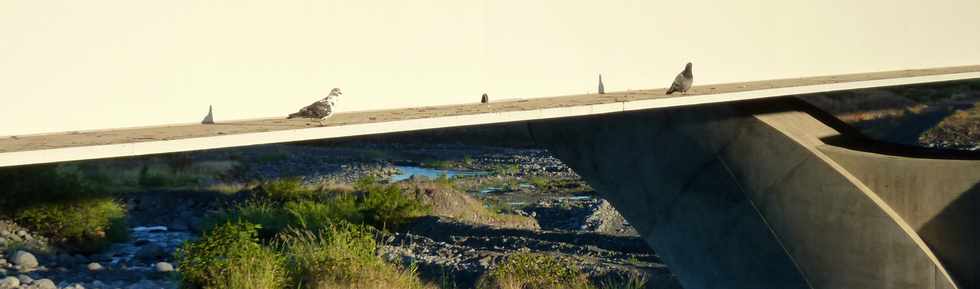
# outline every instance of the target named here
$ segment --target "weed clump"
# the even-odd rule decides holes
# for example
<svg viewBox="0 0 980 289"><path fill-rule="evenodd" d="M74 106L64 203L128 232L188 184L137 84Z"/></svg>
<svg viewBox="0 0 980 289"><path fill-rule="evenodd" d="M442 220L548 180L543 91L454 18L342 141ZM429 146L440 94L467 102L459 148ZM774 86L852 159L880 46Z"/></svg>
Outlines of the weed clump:
<svg viewBox="0 0 980 289"><path fill-rule="evenodd" d="M211 217L206 223L212 226L233 220L242 220L261 225L260 236L264 239L268 239L287 228L292 227L316 231L325 228L334 221L344 221L356 224L367 224L383 230L395 229L413 218L427 214L430 209L415 198L406 196L398 186L378 184L371 178L358 181L354 188L353 192L339 191L321 188L310 188L303 185L299 179L287 179L267 182L260 186L255 198L238 205L233 209Z"/></svg>
<svg viewBox="0 0 980 289"><path fill-rule="evenodd" d="M577 269L563 264L559 258L547 255L521 252L509 256L506 261L484 275L477 283L477 289L587 289L592 288L586 275Z"/></svg>
<svg viewBox="0 0 980 289"><path fill-rule="evenodd" d="M207 232L198 240L184 244L176 253L181 272L180 277L182 288L216 289L221 288L268 289L287 288L287 275L285 259L274 251L261 245L258 240L258 230L260 226L246 222L228 222L217 226Z"/></svg>
<svg viewBox="0 0 980 289"><path fill-rule="evenodd" d="M376 253L377 246L370 228L341 221L329 225L319 231L289 229L277 238L277 245L289 260L291 277L297 282L298 287L314 289L339 288L401 288L412 289L433 287L422 283L417 277L414 268L402 268L397 265L384 262Z"/></svg>
<svg viewBox="0 0 980 289"><path fill-rule="evenodd" d="M70 251L88 253L100 251L113 242L123 241L128 238L128 229L125 222L126 209L103 190L105 184L85 178L76 171L59 170L57 166L38 166L7 168L0 170L0 193L5 197L0 199L0 214L13 220L20 225L31 229L47 237Z"/></svg>

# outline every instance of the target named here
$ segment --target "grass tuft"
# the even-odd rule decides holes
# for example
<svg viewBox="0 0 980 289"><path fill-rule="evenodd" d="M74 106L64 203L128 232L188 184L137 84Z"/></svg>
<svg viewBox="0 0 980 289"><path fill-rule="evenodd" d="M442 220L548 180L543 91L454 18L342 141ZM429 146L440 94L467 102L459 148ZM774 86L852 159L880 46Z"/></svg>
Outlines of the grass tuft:
<svg viewBox="0 0 980 289"><path fill-rule="evenodd" d="M296 287L314 289L341 288L400 288L411 289L434 288L434 286L422 283L418 278L414 268L402 268L394 264L386 263L375 254L377 246L369 229L360 225L356 225L341 221L331 224L316 232L292 229L283 232L277 240L278 246L288 257L292 279L297 281Z"/></svg>
<svg viewBox="0 0 980 289"><path fill-rule="evenodd" d="M575 268L565 265L559 258L547 255L523 252L510 255L507 260L481 277L477 284L477 289L591 289L587 275Z"/></svg>
<svg viewBox="0 0 980 289"><path fill-rule="evenodd" d="M185 243L176 253L180 267L180 279L182 288L191 288L214 289L222 288L267 289L287 288L287 275L285 259L274 251L261 245L256 237L260 226L247 222L228 222L215 227L196 241Z"/></svg>

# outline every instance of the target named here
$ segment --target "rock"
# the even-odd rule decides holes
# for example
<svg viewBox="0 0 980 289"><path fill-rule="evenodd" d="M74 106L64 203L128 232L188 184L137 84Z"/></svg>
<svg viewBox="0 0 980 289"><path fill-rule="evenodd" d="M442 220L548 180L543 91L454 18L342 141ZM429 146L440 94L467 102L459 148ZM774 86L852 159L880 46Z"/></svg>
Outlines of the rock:
<svg viewBox="0 0 980 289"><path fill-rule="evenodd" d="M166 255L166 253L164 249L158 245L154 244L149 244L144 246L138 251L136 252L135 256L138 260L149 261L155 261Z"/></svg>
<svg viewBox="0 0 980 289"><path fill-rule="evenodd" d="M2 279L0 279L0 289L9 289L18 288L21 284L20 280L18 278L10 276Z"/></svg>
<svg viewBox="0 0 980 289"><path fill-rule="evenodd" d="M57 289L57 287L53 281L45 278L46 279L42 279L36 280L34 281L31 288L34 289Z"/></svg>
<svg viewBox="0 0 980 289"><path fill-rule="evenodd" d="M17 276L18 280L23 284L29 284L33 282L34 280L29 276L21 274Z"/></svg>
<svg viewBox="0 0 980 289"><path fill-rule="evenodd" d="M92 262L87 265L87 269L94 272L97 271L101 271L105 269L102 265L96 262Z"/></svg>
<svg viewBox="0 0 980 289"><path fill-rule="evenodd" d="M39 266L39 262L35 256L29 252L19 250L10 256L10 260L14 265L19 266L20 270L24 271L33 269Z"/></svg>
<svg viewBox="0 0 980 289"><path fill-rule="evenodd" d="M171 272L174 270L173 265L167 262L159 262L155 264L155 270L158 272Z"/></svg>

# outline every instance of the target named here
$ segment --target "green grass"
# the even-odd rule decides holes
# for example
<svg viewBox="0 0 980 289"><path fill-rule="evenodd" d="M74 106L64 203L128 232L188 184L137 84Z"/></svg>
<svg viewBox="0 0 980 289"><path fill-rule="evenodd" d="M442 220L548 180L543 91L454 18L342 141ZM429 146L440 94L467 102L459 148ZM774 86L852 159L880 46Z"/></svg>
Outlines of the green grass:
<svg viewBox="0 0 980 289"><path fill-rule="evenodd" d="M457 168L459 166L455 162L447 160L432 160L430 161L425 161L420 164L421 167L445 170Z"/></svg>
<svg viewBox="0 0 980 289"><path fill-rule="evenodd" d="M376 255L377 244L367 227L352 224L345 222L337 222L317 231L291 229L284 232L278 239L277 246L288 257L292 279L296 282L296 288L322 289L333 288L400 288L413 289L434 287L419 281L413 267L405 268L385 262Z"/></svg>
<svg viewBox="0 0 980 289"><path fill-rule="evenodd" d="M55 165L42 165L0 169L0 193L5 197L0 200L0 214L50 239L53 243L73 252L90 253L103 249L113 242L125 240L128 236L128 231L125 223L126 209L105 191L106 184L101 180L95 180L85 177L76 170L62 168Z"/></svg>
<svg viewBox="0 0 980 289"><path fill-rule="evenodd" d="M588 289L592 288L586 275L576 268L568 266L561 259L549 255L522 252L509 255L507 260L480 278L477 283L477 289Z"/></svg>
<svg viewBox="0 0 980 289"><path fill-rule="evenodd" d="M125 221L126 211L121 205L109 198L96 198L62 203L48 203L36 205L19 211L13 214L14 221L39 233L50 238L71 251L88 253L97 252L108 247L113 242L120 242L128 239L128 228Z"/></svg>
<svg viewBox="0 0 980 289"><path fill-rule="evenodd" d="M257 234L260 226L246 222L229 222L215 227L196 241L185 243L176 253L180 271L181 288L197 288L210 289L229 288L262 289L293 288L288 286L286 259L271 249L263 246L258 241Z"/></svg>
<svg viewBox="0 0 980 289"><path fill-rule="evenodd" d="M491 172L497 175L505 175L503 176L517 175L520 171L518 164L499 164L501 165L496 165L491 168Z"/></svg>
<svg viewBox="0 0 980 289"><path fill-rule="evenodd" d="M177 259L180 267L181 288L254 288L258 289L299 288L319 289L336 288L435 288L420 281L413 267L404 268L397 265L384 262L376 253L377 247L372 231L369 227L340 220L326 220L322 228L311 230L291 227L282 231L266 246L257 238L261 225L240 221L231 221L215 226L196 241L188 242L177 251Z"/></svg>
<svg viewBox="0 0 980 289"><path fill-rule="evenodd" d="M505 261L481 276L476 285L476 289L638 289L645 288L647 281L646 277L636 272L630 273L624 276L611 277L595 282L590 281L587 274L574 267L569 266L562 258L549 255L526 252L519 252L509 255Z"/></svg>
<svg viewBox="0 0 980 289"><path fill-rule="evenodd" d="M322 229L335 220L341 220L357 224L367 224L383 230L395 229L412 219L430 213L429 208L416 199L403 193L400 187L392 185L377 184L374 179L369 178L357 181L351 192L328 187L310 188L302 185L298 179L288 179L269 182L262 184L253 199L237 205L221 213L209 217L205 223L213 225L236 220L242 220L261 225L260 236L266 239L271 237L288 227L302 228L316 231Z"/></svg>
<svg viewBox="0 0 980 289"><path fill-rule="evenodd" d="M529 183L539 190L543 190L547 189L550 182L548 178L540 176L533 176L528 179Z"/></svg>
<svg viewBox="0 0 980 289"><path fill-rule="evenodd" d="M296 177L294 178L286 178L263 182L259 187L259 195L260 197L276 201L312 200L318 198L320 194L320 192L303 185L301 178Z"/></svg>

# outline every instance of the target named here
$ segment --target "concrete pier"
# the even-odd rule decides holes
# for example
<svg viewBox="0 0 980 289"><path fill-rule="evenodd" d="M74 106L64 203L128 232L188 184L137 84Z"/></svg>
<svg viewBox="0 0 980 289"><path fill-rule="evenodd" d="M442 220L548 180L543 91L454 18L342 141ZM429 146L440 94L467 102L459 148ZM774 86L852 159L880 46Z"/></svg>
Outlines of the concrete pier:
<svg viewBox="0 0 980 289"><path fill-rule="evenodd" d="M823 122L801 100L782 98L529 122L529 130L538 143L548 148L583 177L627 218L678 276L684 288L976 288L976 196L980 173L980 161L918 158L859 151L828 144L823 140L839 140L847 135Z"/></svg>

